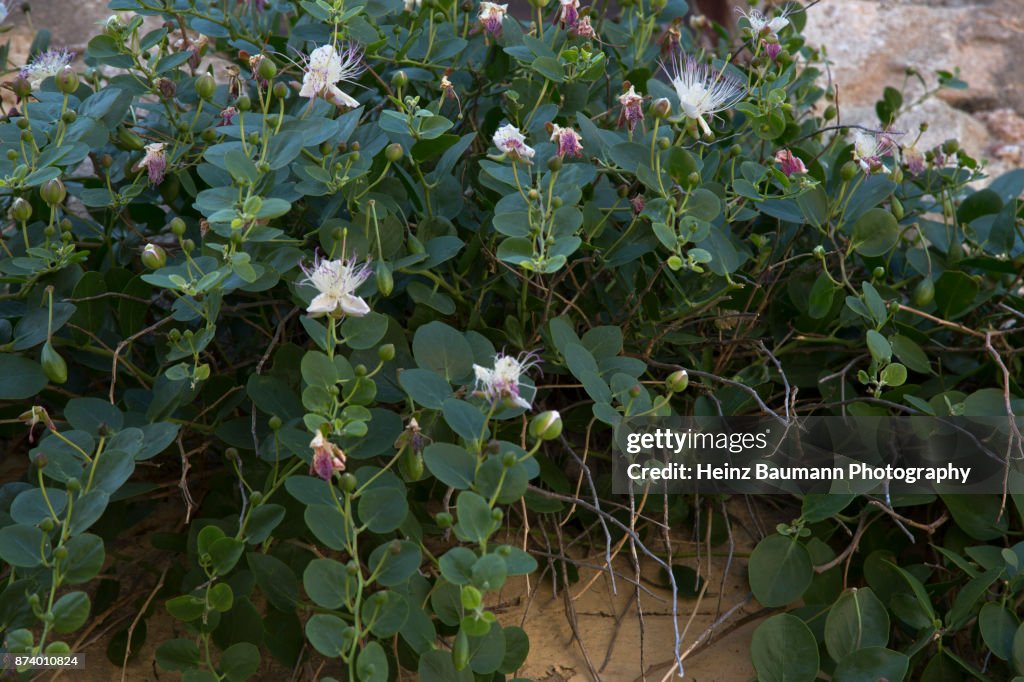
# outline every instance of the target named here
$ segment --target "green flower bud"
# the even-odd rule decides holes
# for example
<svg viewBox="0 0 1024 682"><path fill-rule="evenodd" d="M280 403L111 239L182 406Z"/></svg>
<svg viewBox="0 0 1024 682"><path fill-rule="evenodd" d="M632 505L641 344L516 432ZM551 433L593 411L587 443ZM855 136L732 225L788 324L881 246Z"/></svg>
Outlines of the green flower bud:
<svg viewBox="0 0 1024 682"><path fill-rule="evenodd" d="M288 90L287 86L283 83L279 83L274 84L272 91L273 96L278 99L286 99L288 94Z"/></svg>
<svg viewBox="0 0 1024 682"><path fill-rule="evenodd" d="M425 248L420 240L413 235L410 235L408 239L408 248L411 254L421 254L425 253Z"/></svg>
<svg viewBox="0 0 1024 682"><path fill-rule="evenodd" d="M654 100L651 106L650 112L653 118L661 119L667 118L671 113L671 102L666 98L659 98Z"/></svg>
<svg viewBox="0 0 1024 682"><path fill-rule="evenodd" d="M840 176L842 180L848 182L856 176L858 169L858 167L856 163L852 161L848 161L840 168Z"/></svg>
<svg viewBox="0 0 1024 682"><path fill-rule="evenodd" d="M43 199L48 205L53 206L57 205L64 201L67 193L64 185L58 177L43 184L40 190L40 194Z"/></svg>
<svg viewBox="0 0 1024 682"><path fill-rule="evenodd" d="M141 257L142 262L148 269L155 270L166 266L166 253L164 249L157 244L149 243L143 249Z"/></svg>
<svg viewBox="0 0 1024 682"><path fill-rule="evenodd" d="M19 75L14 81L12 85L12 90L19 100L23 100L31 94L32 90L31 83L25 78Z"/></svg>
<svg viewBox="0 0 1024 682"><path fill-rule="evenodd" d="M55 83L59 91L66 94L72 94L78 89L79 83L79 78L75 71L70 66L66 66L55 76Z"/></svg>
<svg viewBox="0 0 1024 682"><path fill-rule="evenodd" d="M268 81L272 79L276 76L278 70L276 65L273 60L265 55L262 55L262 57L257 68L257 72L260 77Z"/></svg>
<svg viewBox="0 0 1024 682"><path fill-rule="evenodd" d="M560 415L557 411L552 410L541 413L535 416L531 422L529 427L531 435L535 438L543 440L552 440L559 437L562 431L563 425Z"/></svg>
<svg viewBox="0 0 1024 682"><path fill-rule="evenodd" d="M65 485L66 489L70 493L78 493L81 489L81 485L80 481L76 478L71 478L66 481Z"/></svg>
<svg viewBox="0 0 1024 682"><path fill-rule="evenodd" d="M508 468L514 467L518 460L518 459L514 452L508 452L503 455L502 459L502 463L503 467Z"/></svg>
<svg viewBox="0 0 1024 682"><path fill-rule="evenodd" d="M550 171L556 172L560 171L563 165L563 159L559 156L553 156L548 159L547 165Z"/></svg>
<svg viewBox="0 0 1024 682"><path fill-rule="evenodd" d="M388 362L394 359L396 354L396 350L394 344L386 344L379 347L378 354L379 359L383 362Z"/></svg>
<svg viewBox="0 0 1024 682"><path fill-rule="evenodd" d="M666 380L666 387L669 392L674 393L679 393L685 391L688 386L689 380L687 371L684 369L673 372Z"/></svg>
<svg viewBox="0 0 1024 682"><path fill-rule="evenodd" d="M340 478L340 486L343 491L350 494L356 490L358 483L354 475L350 473L345 473Z"/></svg>
<svg viewBox="0 0 1024 682"><path fill-rule="evenodd" d="M872 275L872 280L879 280L884 278L886 272L884 267L880 266L876 266L873 270Z"/></svg>
<svg viewBox="0 0 1024 682"><path fill-rule="evenodd" d="M32 217L32 205L26 200L24 198L18 197L13 202L9 210L9 216L10 218L19 222L26 222Z"/></svg>
<svg viewBox="0 0 1024 682"><path fill-rule="evenodd" d="M399 71L394 72L391 79L392 84L397 87L400 88L404 87L408 84L409 80L408 76L406 72L402 70L397 70Z"/></svg>
<svg viewBox="0 0 1024 682"><path fill-rule="evenodd" d="M924 277L915 287L912 294L912 302L919 307L924 307L928 305L934 300L935 294L935 289L934 282L928 277Z"/></svg>
<svg viewBox="0 0 1024 682"><path fill-rule="evenodd" d="M398 143L392 143L385 148L385 158L392 163L396 163L402 159L404 155L403 147Z"/></svg>
<svg viewBox="0 0 1024 682"><path fill-rule="evenodd" d="M118 129L117 137L120 147L134 151L142 150L145 146L145 140L131 130L125 127L122 127Z"/></svg>
<svg viewBox="0 0 1024 682"><path fill-rule="evenodd" d="M958 140L954 139L948 139L942 143L942 150L944 154L950 155L956 153L959 149L959 144Z"/></svg>
<svg viewBox="0 0 1024 682"><path fill-rule="evenodd" d="M184 220L179 217L176 217L171 220L169 225L172 233L176 236L180 238L185 234L186 226Z"/></svg>
<svg viewBox="0 0 1024 682"><path fill-rule="evenodd" d="M55 349L49 339L44 345L41 352L40 362L45 374L50 381L55 384L63 384L67 381L68 375L67 365L64 359Z"/></svg>
<svg viewBox="0 0 1024 682"><path fill-rule="evenodd" d="M279 417L275 415L270 418L268 422L269 428L273 431L278 431L282 426L282 421Z"/></svg>
<svg viewBox="0 0 1024 682"><path fill-rule="evenodd" d="M667 150L670 145L670 140L666 137L659 137L657 143L658 148L661 150Z"/></svg>
<svg viewBox="0 0 1024 682"><path fill-rule="evenodd" d="M251 110L252 103L250 97L247 95L242 95L237 98L235 105L238 110L243 112Z"/></svg>
<svg viewBox="0 0 1024 682"><path fill-rule="evenodd" d="M893 216L898 220L902 220L904 216L904 209L902 204L895 196L891 198L891 207ZM898 166L895 170L899 170Z"/></svg>
<svg viewBox="0 0 1024 682"><path fill-rule="evenodd" d="M198 97L204 100L210 100L216 91L216 82L212 75L207 73L198 77L195 82L195 90Z"/></svg>
<svg viewBox="0 0 1024 682"><path fill-rule="evenodd" d="M668 266L671 270L676 271L680 270L683 266L683 262L681 258L677 255L673 255L668 258L666 262Z"/></svg>

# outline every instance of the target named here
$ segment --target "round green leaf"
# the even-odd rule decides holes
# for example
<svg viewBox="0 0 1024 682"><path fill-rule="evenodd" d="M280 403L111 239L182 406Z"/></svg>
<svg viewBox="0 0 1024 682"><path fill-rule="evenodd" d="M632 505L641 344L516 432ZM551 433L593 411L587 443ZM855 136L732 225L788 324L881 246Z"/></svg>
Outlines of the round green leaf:
<svg viewBox="0 0 1024 682"><path fill-rule="evenodd" d="M755 597L765 607L776 607L788 604L800 598L811 582L814 574L810 558L806 549L794 538L790 538L779 535L770 535L760 542L751 555L748 565L749 581Z"/></svg>
<svg viewBox="0 0 1024 682"><path fill-rule="evenodd" d="M56 632L63 633L73 632L83 626L88 618L91 604L87 594L81 591L74 591L66 594L59 598L53 607L54 622L53 628Z"/></svg>
<svg viewBox="0 0 1024 682"><path fill-rule="evenodd" d="M853 588L843 594L830 609L825 625L824 638L829 655L836 661L842 661L854 651L871 647L882 647L888 643L890 625L888 611L870 588Z"/></svg>
<svg viewBox="0 0 1024 682"><path fill-rule="evenodd" d="M397 529L405 518L408 512L408 502L400 490L386 486L381 486L364 492L359 496L358 510L359 520L371 531L375 533L386 533Z"/></svg>
<svg viewBox="0 0 1024 682"><path fill-rule="evenodd" d="M899 228L897 220L889 211L879 208L872 208L867 211L854 223L852 236L852 240L855 250L861 255L867 257L875 257L884 255L897 244L899 236Z"/></svg>
<svg viewBox="0 0 1024 682"><path fill-rule="evenodd" d="M331 614L315 614L307 622L305 628L306 637L315 649L321 654L329 658L339 658L343 652L347 651L348 644L341 634L348 625L340 618Z"/></svg>
<svg viewBox="0 0 1024 682"><path fill-rule="evenodd" d="M0 384L0 400L22 400L32 397L44 388L48 381L40 363L20 356L3 352L0 356L0 374L4 379Z"/></svg>
<svg viewBox="0 0 1024 682"><path fill-rule="evenodd" d="M779 614L766 620L758 626L753 635L750 648L752 661L760 682L813 682L816 678L820 664L817 644L813 634L808 627L801 619L789 614Z"/></svg>
<svg viewBox="0 0 1024 682"><path fill-rule="evenodd" d="M860 649L849 654L838 664L832 678L834 682L876 682L880 679L885 679L889 682L902 682L907 672L909 665L909 659L906 655L879 646Z"/></svg>

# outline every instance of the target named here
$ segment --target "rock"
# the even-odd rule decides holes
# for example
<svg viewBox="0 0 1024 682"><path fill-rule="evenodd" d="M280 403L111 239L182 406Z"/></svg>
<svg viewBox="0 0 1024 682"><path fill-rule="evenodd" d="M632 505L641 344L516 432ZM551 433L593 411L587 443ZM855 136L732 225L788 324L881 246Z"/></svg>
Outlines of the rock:
<svg viewBox="0 0 1024 682"><path fill-rule="evenodd" d="M877 127L878 121L873 108L886 85L902 90L909 104L937 85L936 70L960 71L960 78L970 86L965 90L946 90L910 109L897 120L896 129L907 131L901 142L912 142L922 121L930 124L919 145L923 149L949 138L958 138L966 151L976 158L989 159L991 174L998 175L1002 170L1021 164L1021 138L1012 136L1010 141L1002 143L1003 129L1015 114L1024 113L1024 92L1020 85L1018 56L1024 31L1018 0L832 0L818 4L807 12L806 36L811 45L823 45L832 63L831 76L838 89L843 122ZM907 74L907 68L918 70L926 84ZM969 114L994 109L988 116Z"/></svg>

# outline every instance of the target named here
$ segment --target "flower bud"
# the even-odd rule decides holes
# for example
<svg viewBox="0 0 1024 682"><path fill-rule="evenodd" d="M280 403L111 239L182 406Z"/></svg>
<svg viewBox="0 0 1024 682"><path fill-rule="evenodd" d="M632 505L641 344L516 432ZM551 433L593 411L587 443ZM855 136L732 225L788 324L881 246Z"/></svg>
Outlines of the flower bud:
<svg viewBox="0 0 1024 682"><path fill-rule="evenodd" d="M563 161L561 156L553 156L548 159L547 165L550 171L555 172L560 171L563 165Z"/></svg>
<svg viewBox="0 0 1024 682"><path fill-rule="evenodd" d="M169 225L172 233L179 238L185 234L186 226L184 220L179 217L176 217L171 220Z"/></svg>
<svg viewBox="0 0 1024 682"><path fill-rule="evenodd" d="M216 87L216 82L212 75L207 73L198 77L195 82L195 87L196 93L202 100L209 100L214 94Z"/></svg>
<svg viewBox="0 0 1024 682"><path fill-rule="evenodd" d="M9 216L10 218L19 222L26 222L32 217L32 205L26 200L24 198L18 197L13 202L9 210Z"/></svg>
<svg viewBox="0 0 1024 682"><path fill-rule="evenodd" d="M653 118L660 119L667 118L671 113L671 102L666 98L660 98L653 101L651 108L651 114Z"/></svg>
<svg viewBox="0 0 1024 682"><path fill-rule="evenodd" d="M42 348L40 359L40 363L45 374L50 381L55 384L63 384L67 381L68 375L67 364L61 355L56 350L48 339Z"/></svg>
<svg viewBox="0 0 1024 682"><path fill-rule="evenodd" d="M27 96L31 94L32 89L31 84L26 78L19 76L14 81L12 85L12 90L19 100L24 100Z"/></svg>
<svg viewBox="0 0 1024 682"><path fill-rule="evenodd" d="M242 95L237 98L235 105L238 110L244 112L250 110L252 105L251 98L247 95Z"/></svg>
<svg viewBox="0 0 1024 682"><path fill-rule="evenodd" d="M282 426L282 422L281 418L275 415L271 417L268 423L269 428L273 431L278 431Z"/></svg>
<svg viewBox="0 0 1024 682"><path fill-rule="evenodd" d="M40 190L40 194L43 199L48 205L53 206L60 204L65 198L67 193L64 185L58 177L43 184Z"/></svg>
<svg viewBox="0 0 1024 682"><path fill-rule="evenodd" d="M840 169L840 176L842 180L848 182L853 179L856 175L858 168L857 164L852 161L847 161Z"/></svg>
<svg viewBox="0 0 1024 682"><path fill-rule="evenodd" d="M396 354L396 350L394 344L386 344L379 347L378 354L379 359L383 362L388 362L394 359Z"/></svg>
<svg viewBox="0 0 1024 682"><path fill-rule="evenodd" d="M453 519L450 513L444 512L440 512L435 517L435 521L438 527L442 529L446 529L452 527Z"/></svg>
<svg viewBox="0 0 1024 682"><path fill-rule="evenodd" d="M257 68L257 72L260 77L268 81L272 79L276 76L278 70L276 64L267 56L263 55Z"/></svg>
<svg viewBox="0 0 1024 682"><path fill-rule="evenodd" d="M288 90L287 86L283 83L279 83L274 84L272 91L273 96L279 99L285 99L288 94Z"/></svg>
<svg viewBox="0 0 1024 682"><path fill-rule="evenodd" d="M385 150L385 156L388 161L392 163L396 163L402 159L404 155L404 151L400 143L391 143Z"/></svg>
<svg viewBox="0 0 1024 682"><path fill-rule="evenodd" d="M79 83L79 79L77 74L70 66L66 66L55 76L55 83L59 91L65 94L72 94L78 89Z"/></svg>
<svg viewBox="0 0 1024 682"><path fill-rule="evenodd" d="M344 473L340 478L339 482L342 490L347 493L352 493L357 489L358 482L354 475L350 473Z"/></svg>
<svg viewBox="0 0 1024 682"><path fill-rule="evenodd" d="M673 372L666 380L666 389L672 393L679 393L685 391L688 386L689 381L688 372L684 369Z"/></svg>
<svg viewBox="0 0 1024 682"><path fill-rule="evenodd" d="M668 258L666 262L669 268L673 271L677 271L681 269L683 265L682 259L677 255L673 255Z"/></svg>
<svg viewBox="0 0 1024 682"><path fill-rule="evenodd" d="M409 81L407 73L403 70L397 70L392 76L391 81L393 85L399 88L405 87Z"/></svg>
<svg viewBox="0 0 1024 682"><path fill-rule="evenodd" d="M928 305L934 300L935 294L935 286L930 277L925 277L915 287L911 299L914 304L919 307L923 307Z"/></svg>
<svg viewBox="0 0 1024 682"><path fill-rule="evenodd" d="M872 280L879 280L885 277L885 268L881 266L876 266L872 272Z"/></svg>
<svg viewBox="0 0 1024 682"><path fill-rule="evenodd" d="M559 412L553 410L544 412L534 417L530 424L530 432L533 437L543 440L552 440L561 436L563 425Z"/></svg>
<svg viewBox="0 0 1024 682"><path fill-rule="evenodd" d="M944 153L948 155L956 153L959 149L959 142L955 139L948 139L942 144L941 148Z"/></svg>
<svg viewBox="0 0 1024 682"><path fill-rule="evenodd" d="M150 243L144 247L141 257L142 262L148 269L155 270L164 267L166 263L166 253L163 248L156 244Z"/></svg>

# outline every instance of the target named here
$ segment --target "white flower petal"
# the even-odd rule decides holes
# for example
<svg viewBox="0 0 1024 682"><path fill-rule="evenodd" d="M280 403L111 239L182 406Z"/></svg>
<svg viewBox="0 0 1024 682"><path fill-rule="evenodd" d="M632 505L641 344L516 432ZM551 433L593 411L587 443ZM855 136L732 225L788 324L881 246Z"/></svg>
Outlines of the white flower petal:
<svg viewBox="0 0 1024 682"><path fill-rule="evenodd" d="M342 310L351 316L360 317L364 316L370 312L370 308L363 298L350 294L346 294L341 296L338 302Z"/></svg>
<svg viewBox="0 0 1024 682"><path fill-rule="evenodd" d="M338 306L338 301L336 297L329 293L321 293L313 299L307 309L307 312L311 314L321 314L333 312Z"/></svg>

